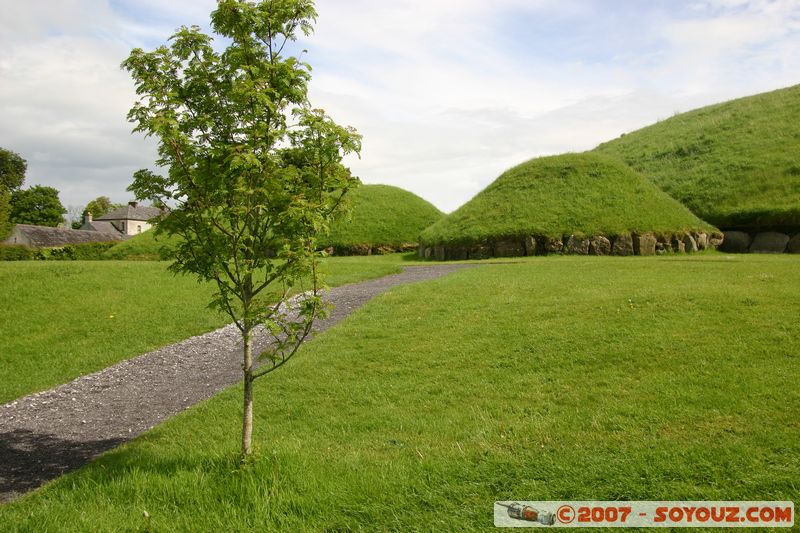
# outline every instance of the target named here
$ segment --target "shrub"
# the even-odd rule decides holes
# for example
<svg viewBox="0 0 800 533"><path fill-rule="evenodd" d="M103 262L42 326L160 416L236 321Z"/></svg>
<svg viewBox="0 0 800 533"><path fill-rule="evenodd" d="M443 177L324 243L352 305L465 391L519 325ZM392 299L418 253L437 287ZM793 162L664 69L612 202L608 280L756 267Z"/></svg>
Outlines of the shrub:
<svg viewBox="0 0 800 533"><path fill-rule="evenodd" d="M4 245L0 244L0 261L21 261L34 259L35 249L22 245Z"/></svg>
<svg viewBox="0 0 800 533"><path fill-rule="evenodd" d="M117 243L115 242L93 242L66 246L65 248L70 249L72 256L71 258L75 260L105 260L104 254Z"/></svg>

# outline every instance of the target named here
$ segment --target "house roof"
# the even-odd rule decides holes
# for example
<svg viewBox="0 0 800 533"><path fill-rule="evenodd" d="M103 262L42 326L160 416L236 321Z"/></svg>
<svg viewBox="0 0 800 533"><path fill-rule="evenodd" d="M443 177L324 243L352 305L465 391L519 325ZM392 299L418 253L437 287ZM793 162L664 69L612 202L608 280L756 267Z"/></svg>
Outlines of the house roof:
<svg viewBox="0 0 800 533"><path fill-rule="evenodd" d="M79 229L97 232L112 233L121 233L111 222L105 221L99 221L95 220L91 222L82 224L84 225Z"/></svg>
<svg viewBox="0 0 800 533"><path fill-rule="evenodd" d="M11 240L16 232L26 237L32 247L50 247L63 246L69 244L76 244L94 242L107 242L123 240L125 237L118 232L110 233L105 232L77 230L20 224L16 224L14 232L10 238Z"/></svg>
<svg viewBox="0 0 800 533"><path fill-rule="evenodd" d="M129 204L121 208L112 211L102 216L95 219L99 221L110 220L130 220L147 221L162 215L162 210L155 207L133 206Z"/></svg>

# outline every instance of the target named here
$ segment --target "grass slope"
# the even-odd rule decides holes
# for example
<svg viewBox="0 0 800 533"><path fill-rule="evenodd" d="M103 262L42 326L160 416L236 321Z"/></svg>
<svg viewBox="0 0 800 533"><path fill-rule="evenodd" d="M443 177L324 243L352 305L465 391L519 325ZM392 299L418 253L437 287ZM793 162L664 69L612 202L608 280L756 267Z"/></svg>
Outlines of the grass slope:
<svg viewBox="0 0 800 533"><path fill-rule="evenodd" d="M154 230L149 230L132 237L115 245L103 254L105 259L120 260L158 260L164 258L168 258L170 254L170 250L175 248L179 238L175 236L171 237L163 235L156 238Z"/></svg>
<svg viewBox="0 0 800 533"><path fill-rule="evenodd" d="M2 347L0 351L0 404L29 393L55 386L122 360L192 336L210 331L229 322L226 317L206 307L214 290L210 284L198 284L192 277L174 276L166 271L166 262L77 262L0 262L0 308L3 312L0 328ZM380 258L332 258L325 261L328 284L337 285L386 275L400 270L398 257L387 256Z"/></svg>
<svg viewBox="0 0 800 533"><path fill-rule="evenodd" d="M795 257L711 256L637 259L580 257L536 258L521 264L490 265L458 272L440 280L393 289L310 343L289 367L256 384L256 460L241 470L236 465L241 391L236 386L78 471L0 509L0 521L14 531L116 531L120 530L203 531L487 531L492 529L492 503L497 499L566 500L800 500L800 388L800 338L795 333L800 300Z"/></svg>
<svg viewBox="0 0 800 533"><path fill-rule="evenodd" d="M641 172L668 193L685 204L700 217L719 227L800 226L800 85L727 102L684 113L600 145L595 151L619 158Z"/></svg>
<svg viewBox="0 0 800 533"><path fill-rule="evenodd" d="M428 244L471 242L489 238L534 235L558 237L575 233L586 235L618 235L635 231L672 232L711 228L692 214L684 207L625 165L611 158L594 154L566 154L534 159L510 169L467 203L423 232L421 241Z"/></svg>
<svg viewBox="0 0 800 533"><path fill-rule="evenodd" d="M329 235L320 238L322 246L334 248L344 252L351 252L363 249L365 253L372 249L381 247L398 248L405 244L416 244L421 231L444 215L437 208L417 195L397 187L382 185L362 185L348 194L347 201L351 204L352 214L333 223ZM160 236L156 241L153 231L148 231L117 244L104 254L107 259L130 260L157 260L169 255L169 250L176 245L177 237Z"/></svg>
<svg viewBox="0 0 800 533"><path fill-rule="evenodd" d="M362 185L347 195L352 207L351 216L336 222L332 225L330 234L322 239L323 245L344 248L361 245L373 247L387 246L396 247L404 244L417 243L421 231L442 217L442 213L433 205L416 195L400 188L386 185Z"/></svg>

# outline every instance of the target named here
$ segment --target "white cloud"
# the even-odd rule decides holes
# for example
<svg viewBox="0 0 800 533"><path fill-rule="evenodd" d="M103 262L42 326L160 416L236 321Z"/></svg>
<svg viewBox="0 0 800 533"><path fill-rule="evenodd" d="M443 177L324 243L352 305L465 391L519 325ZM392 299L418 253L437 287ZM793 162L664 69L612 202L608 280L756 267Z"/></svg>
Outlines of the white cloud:
<svg viewBox="0 0 800 533"><path fill-rule="evenodd" d="M536 155L587 149L619 134L700 105L797 83L800 70L800 9L796 1L697 0L659 8L657 3L627 3L624 10L599 0L413 0L375 2L368 0L318 0L319 19L315 36L298 44L313 67L312 100L340 122L356 126L364 136L363 158L350 161L364 181L394 184L414 191L449 211L459 206L508 167ZM63 203L77 205L102 194L123 202L132 170L153 164L154 146L131 134L124 116L134 100L132 82L117 66L133 46L156 47L180 24L205 24L215 1L103 0L30 1L17 3L0 18L0 117L0 146L16 150L30 161L28 183L45 183L61 189Z"/></svg>

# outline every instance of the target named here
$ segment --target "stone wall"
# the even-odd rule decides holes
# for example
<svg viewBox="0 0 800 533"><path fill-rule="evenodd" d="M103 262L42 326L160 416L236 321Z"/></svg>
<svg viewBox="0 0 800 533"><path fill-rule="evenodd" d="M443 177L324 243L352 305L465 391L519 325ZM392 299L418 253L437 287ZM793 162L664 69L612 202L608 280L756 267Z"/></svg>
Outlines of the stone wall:
<svg viewBox="0 0 800 533"><path fill-rule="evenodd" d="M800 233L790 234L775 231L753 232L734 231L724 231L724 240L720 248L721 251L733 253L791 253L796 254L800 253Z"/></svg>
<svg viewBox="0 0 800 533"><path fill-rule="evenodd" d="M404 243L399 245L395 245L383 244L379 245L363 244L342 245L332 246L324 249L329 255L338 256L353 256L382 255L402 252L406 252L419 249L417 243Z"/></svg>
<svg viewBox="0 0 800 533"><path fill-rule="evenodd" d="M613 255L620 256L643 255L660 255L668 253L689 253L720 246L723 242L722 235L716 233L694 232L666 234L659 234L646 232L613 236L599 235L590 237L573 235L568 235L558 238L533 235L521 237L503 237L470 243L456 244L420 245L418 251L420 257L442 261L447 260L484 259L494 257L508 257L554 255Z"/></svg>

